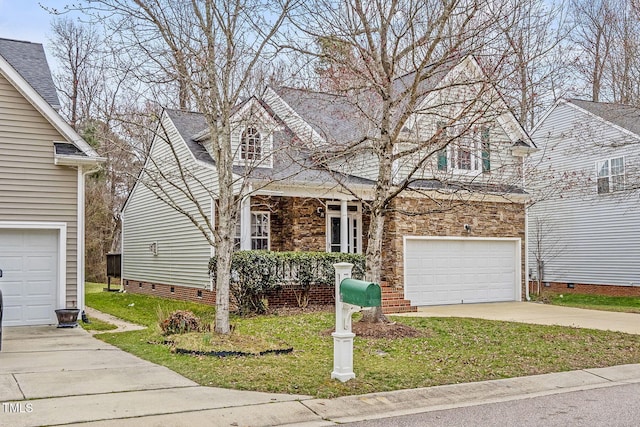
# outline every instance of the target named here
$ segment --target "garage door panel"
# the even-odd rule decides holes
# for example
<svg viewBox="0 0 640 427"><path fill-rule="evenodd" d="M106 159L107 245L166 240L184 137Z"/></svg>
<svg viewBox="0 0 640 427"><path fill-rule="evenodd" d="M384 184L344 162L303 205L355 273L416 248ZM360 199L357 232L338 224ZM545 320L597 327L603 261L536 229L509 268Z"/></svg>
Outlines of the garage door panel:
<svg viewBox="0 0 640 427"><path fill-rule="evenodd" d="M14 230L0 229L0 267L3 271L3 276L0 280L0 287L4 298L3 325L8 326L46 324L55 323L55 312L58 289L58 230L52 229L45 230L31 229Z"/></svg>
<svg viewBox="0 0 640 427"><path fill-rule="evenodd" d="M416 239L406 238L405 243L405 297L411 301L413 305L427 305L467 303L497 301L511 301L519 298L516 267L520 265L517 249L518 242L514 240L472 239Z"/></svg>

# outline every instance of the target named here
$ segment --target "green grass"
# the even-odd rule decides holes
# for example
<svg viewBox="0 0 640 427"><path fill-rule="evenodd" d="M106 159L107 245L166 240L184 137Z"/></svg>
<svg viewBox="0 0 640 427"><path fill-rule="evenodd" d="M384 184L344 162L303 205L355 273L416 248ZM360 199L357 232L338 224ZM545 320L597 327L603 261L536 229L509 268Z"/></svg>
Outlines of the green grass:
<svg viewBox="0 0 640 427"><path fill-rule="evenodd" d="M559 305L582 308L621 312L640 313L640 297L628 297L606 296L579 294L551 294L550 299L551 303L555 305Z"/></svg>
<svg viewBox="0 0 640 427"><path fill-rule="evenodd" d="M95 318L91 318L89 323L85 323L81 321L78 322L80 326L84 329L88 331L97 331L101 332L110 330L117 329L117 326L112 324Z"/></svg>
<svg viewBox="0 0 640 427"><path fill-rule="evenodd" d="M255 357L233 357L221 358L173 354L169 346L149 343L164 341L155 326L157 305L161 305L164 310L189 309L207 318L213 318L213 310L210 306L138 295L88 291L87 305L130 321L150 326L147 330L118 333L103 333L99 338L147 360L163 365L203 385L248 390L310 395L328 398L346 395L476 381L640 362L640 336L603 331L458 318L394 318L394 320L425 331L427 338L383 339L364 339L356 337L354 344L354 368L356 379L343 383L330 379L333 363L333 338L325 332L334 326L333 313L319 313L284 316L275 315L232 319L234 334L242 338L257 337L261 340L285 343L294 348L293 353Z"/></svg>

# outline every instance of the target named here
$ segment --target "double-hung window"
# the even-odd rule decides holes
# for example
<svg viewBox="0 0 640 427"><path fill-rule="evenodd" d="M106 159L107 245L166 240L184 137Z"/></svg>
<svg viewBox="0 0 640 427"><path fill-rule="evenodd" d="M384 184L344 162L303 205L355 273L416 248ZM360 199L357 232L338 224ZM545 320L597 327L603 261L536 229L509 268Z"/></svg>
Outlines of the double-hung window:
<svg viewBox="0 0 640 427"><path fill-rule="evenodd" d="M612 158L597 162L596 168L597 170L597 194L604 194L612 192L625 190L625 172L624 157L619 157L617 158Z"/></svg>
<svg viewBox="0 0 640 427"><path fill-rule="evenodd" d="M251 224L250 228L251 244L251 250L270 250L270 214L267 212L251 212ZM240 250L241 246L241 224L239 220L236 225L236 235L234 241L234 250Z"/></svg>
<svg viewBox="0 0 640 427"><path fill-rule="evenodd" d="M478 130L469 131L469 134L462 134L451 142L448 146L437 152L437 169L440 171L455 171L463 173L472 172L478 172L487 173L491 171L490 129L487 127L483 127Z"/></svg>

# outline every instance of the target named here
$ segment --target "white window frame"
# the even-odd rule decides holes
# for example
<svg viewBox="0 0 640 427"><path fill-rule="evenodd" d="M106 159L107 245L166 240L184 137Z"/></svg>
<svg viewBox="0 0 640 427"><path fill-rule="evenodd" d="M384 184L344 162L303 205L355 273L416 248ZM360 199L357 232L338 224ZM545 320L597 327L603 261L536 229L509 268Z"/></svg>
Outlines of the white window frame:
<svg viewBox="0 0 640 427"><path fill-rule="evenodd" d="M597 194L608 194L625 190L625 156L619 156L606 159L596 162L596 188ZM614 174L612 165L614 161L618 161L618 160L622 162L622 171ZM601 180L606 180L606 191L600 184ZM614 178L622 178L619 180Z"/></svg>
<svg viewBox="0 0 640 427"><path fill-rule="evenodd" d="M266 239L266 248L262 248L262 250L270 250L270 245L271 241L270 236L270 213L266 211L251 211L251 225L250 229L251 239L251 246L252 250L258 250L255 247L254 242ZM266 235L256 235L258 228L258 218L261 216L266 219Z"/></svg>
<svg viewBox="0 0 640 427"><path fill-rule="evenodd" d="M244 128L240 135L240 159L246 162L249 161L261 161L263 158L263 145L261 132L255 127L250 126L245 128ZM249 150L252 146L253 150ZM251 134L248 133L252 130Z"/></svg>
<svg viewBox="0 0 640 427"><path fill-rule="evenodd" d="M264 250L270 250L271 244L270 231L271 233L270 218L270 212L264 211L251 211L251 223L250 227L251 241L251 250L257 250L254 247L254 241L261 239L267 239L267 249ZM257 221L258 215L266 215L267 221L267 236L254 236L254 231L257 226ZM236 225L236 234L234 238L234 250L240 250L241 242L241 221L239 220Z"/></svg>
<svg viewBox="0 0 640 427"><path fill-rule="evenodd" d="M446 171L461 175L478 175L492 171L490 167L485 172L484 167L483 150L483 133L485 129L490 133L490 126L473 126L473 130L468 129L467 133L461 135L453 141L445 148L446 152L446 169L440 169L438 157L436 155L436 169L440 171ZM468 169L459 167L459 163L461 160L460 154L463 152L468 152L470 156L470 163ZM461 126L469 126L467 125L458 125Z"/></svg>
<svg viewBox="0 0 640 427"><path fill-rule="evenodd" d="M238 135L237 164L256 167L271 168L273 167L273 159L272 155L273 145L273 133L264 131L260 126L254 125L242 127ZM254 129L259 136L260 146L260 157L247 158L247 152L245 149L244 139L243 137L249 129Z"/></svg>

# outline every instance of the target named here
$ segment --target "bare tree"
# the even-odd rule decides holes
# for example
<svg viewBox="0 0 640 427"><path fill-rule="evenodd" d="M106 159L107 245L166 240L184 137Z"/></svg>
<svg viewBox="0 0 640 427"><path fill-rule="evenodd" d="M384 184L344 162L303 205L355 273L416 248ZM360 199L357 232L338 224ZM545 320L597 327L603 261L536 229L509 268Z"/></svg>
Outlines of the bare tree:
<svg viewBox="0 0 640 427"><path fill-rule="evenodd" d="M542 287L542 283L544 280L544 265L552 258L560 255L564 249L563 243L558 240L554 240L554 227L550 218L540 217L534 217L532 227L530 224L530 247L535 260L536 266L535 278L537 287L537 295L541 295Z"/></svg>
<svg viewBox="0 0 640 427"><path fill-rule="evenodd" d="M96 32L90 27L73 20L68 17L64 16L55 18L52 22L53 39L50 47L53 55L58 61L61 67L54 74L57 89L63 96L63 107L62 111L73 128L77 129L78 123L91 118L95 115L93 110L94 100L101 85L101 59L100 48L102 41Z"/></svg>
<svg viewBox="0 0 640 427"><path fill-rule="evenodd" d="M495 42L487 49L488 60L495 56L503 61L497 68L498 74L496 81L509 105L516 108L516 116L522 124L529 128L533 127L542 111L550 106L556 100L558 91L562 92L566 85L567 64L565 58L567 48L565 43L569 28L563 3L554 4L541 0L509 0L506 5L498 3L499 9L493 13L498 16Z"/></svg>
<svg viewBox="0 0 640 427"><path fill-rule="evenodd" d="M471 53L479 50L491 29L495 30L496 16L486 12L496 6L494 1L470 0L365 2L360 0L316 0L305 4L308 13L298 14L306 18L295 23L314 41L322 41L319 51L317 45L295 46L298 51L305 51L321 60L319 67L323 72L322 79L327 80L327 72L339 72L340 83L330 89L340 91L353 107L350 117L355 126L359 126L360 136L348 141L339 141L339 149L322 153L330 164L348 165L346 158L365 149L376 158L376 181L373 197L362 200L370 214L366 259L368 280L380 282L383 268L382 248L386 219L394 199L415 183L424 178L423 172L436 163L435 158L447 145L461 142L495 117L489 118L489 106L499 107L501 101L493 97L491 82L485 77L494 71L466 75L464 86L458 81L441 81L443 77ZM421 116L440 122L439 130L421 128ZM384 321L381 310L377 309L366 313L365 321ZM336 147L336 141L332 141L331 147Z"/></svg>
<svg viewBox="0 0 640 427"><path fill-rule="evenodd" d="M50 45L54 56L58 61L59 67L54 74L57 89L62 95L62 113L76 130L107 160L101 171L88 178L86 198L86 234L86 267L88 280L104 281L106 266L105 253L112 251L117 251L119 247L120 228L119 213L133 182L132 177L137 176L137 166L131 135L127 135L126 128L118 117L138 108L135 94L126 87L125 83L130 76L108 65L113 54L106 40L99 36L96 28L65 16L57 16L52 22L53 38Z"/></svg>
<svg viewBox="0 0 640 427"><path fill-rule="evenodd" d="M242 98L246 94L255 72L261 65L268 64L275 52L273 44L288 12L294 4L293 0L271 1L245 0L218 1L214 0L199 0L179 2L167 0L99 0L86 3L83 9L104 22L112 31L111 38L130 58L128 71L140 67L136 74L148 76L147 80L157 84L177 82L179 87L177 106L193 105L204 116L207 128L204 138L208 151L216 165L215 205L216 221L212 221L205 215L187 216L215 246L217 255L216 294L216 332L229 334L229 290L231 257L240 204L247 188L234 174L234 153L231 140L234 123L232 117ZM172 179L196 179L193 175L183 174L179 167L172 176L164 176L164 190L157 185L150 186L170 206L186 214L184 207L174 204L169 196L177 187L171 184Z"/></svg>
<svg viewBox="0 0 640 427"><path fill-rule="evenodd" d="M591 100L598 102L604 91L606 73L614 43L614 34L616 22L616 14L614 0L572 0L571 5L575 27L571 39L580 48L575 54L576 71L589 83Z"/></svg>

